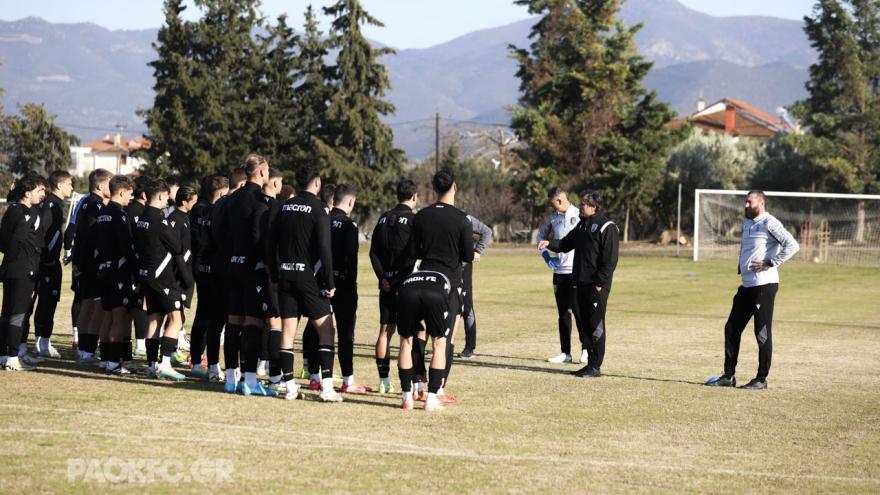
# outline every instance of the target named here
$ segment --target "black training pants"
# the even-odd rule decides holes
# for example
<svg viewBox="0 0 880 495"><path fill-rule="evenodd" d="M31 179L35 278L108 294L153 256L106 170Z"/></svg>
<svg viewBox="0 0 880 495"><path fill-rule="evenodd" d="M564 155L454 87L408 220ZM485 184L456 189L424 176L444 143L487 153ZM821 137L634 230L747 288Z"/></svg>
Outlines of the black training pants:
<svg viewBox="0 0 880 495"><path fill-rule="evenodd" d="M353 365L356 316L358 298L356 287L337 286L335 294L331 301L337 328L339 361L343 377L354 375Z"/></svg>
<svg viewBox="0 0 880 495"><path fill-rule="evenodd" d="M463 284L462 288L463 308L463 312L465 335L465 349L475 350L476 345L477 325L473 300L473 263L466 263L463 268Z"/></svg>
<svg viewBox="0 0 880 495"><path fill-rule="evenodd" d="M725 376L730 377L734 376L740 348L742 333L751 318L754 317L754 329L759 351L759 365L756 378L762 381L766 380L771 365L772 349L772 321L775 297L778 290L778 282L754 287L739 287L733 301L732 308L725 327L725 357L724 368Z"/></svg>
<svg viewBox="0 0 880 495"><path fill-rule="evenodd" d="M576 302L577 298L577 289L574 284L573 276L570 274L554 274L553 279L554 294L558 312L558 327L561 352L565 354L571 354L571 344L570 344L572 324L572 313L578 323L581 319L579 306ZM581 330L582 326L579 323L577 327L582 350L587 348L586 337Z"/></svg>
<svg viewBox="0 0 880 495"><path fill-rule="evenodd" d="M3 281L2 307L0 314L0 354L12 357L17 356L21 341L22 329L32 303L35 287L35 280L28 278L22 279L8 279Z"/></svg>
<svg viewBox="0 0 880 495"><path fill-rule="evenodd" d="M59 262L51 266L42 266L40 269L40 278L37 284L37 301L34 314L34 321L35 333L37 337L50 338L53 332L55 314L60 297L61 286L62 282L62 268Z"/></svg>
<svg viewBox="0 0 880 495"><path fill-rule="evenodd" d="M597 369L601 368L604 360L606 337L606 322L605 322L607 303L609 296L609 291L605 289L597 290L595 286L582 286L577 286L576 298L579 315L577 319L579 333L585 340L585 345L589 355L587 365Z"/></svg>

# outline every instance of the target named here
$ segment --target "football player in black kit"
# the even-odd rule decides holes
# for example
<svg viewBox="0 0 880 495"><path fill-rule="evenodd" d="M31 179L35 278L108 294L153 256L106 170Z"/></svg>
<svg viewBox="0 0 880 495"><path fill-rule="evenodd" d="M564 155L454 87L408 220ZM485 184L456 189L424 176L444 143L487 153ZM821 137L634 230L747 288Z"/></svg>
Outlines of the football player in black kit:
<svg viewBox="0 0 880 495"><path fill-rule="evenodd" d="M78 357L82 362L93 363L99 362L94 355L97 349L100 329L104 315L100 302L100 290L95 279L97 270L93 260L94 240L89 234L90 230L110 196L109 182L113 174L103 169L97 169L89 174L89 184L90 194L78 211L72 253L73 269L78 278L78 291L81 302L81 306L76 326L79 330L79 346Z"/></svg>
<svg viewBox="0 0 880 495"><path fill-rule="evenodd" d="M333 258L333 275L336 291L331 302L337 330L339 360L343 378L342 393L362 393L373 392L372 388L357 384L354 377L354 345L358 296L357 291L357 271L359 244L358 226L350 217L356 202L357 189L347 184L338 184L335 189L333 202L334 206L330 213L331 227L331 247Z"/></svg>
<svg viewBox="0 0 880 495"><path fill-rule="evenodd" d="M177 340L182 323L180 315L181 303L181 290L175 277L172 265L174 256L182 253L179 236L175 235L161 210L167 205L169 190L167 186L162 180L151 180L145 186L147 204L133 231L134 244L138 254L139 268L137 277L146 305L149 321L149 325L146 342L149 376L176 381L184 380L184 376L172 368L171 358L177 349ZM160 339L159 324L164 318L165 324Z"/></svg>
<svg viewBox="0 0 880 495"><path fill-rule="evenodd" d="M31 369L31 364L36 362L30 354L19 355L23 325L32 302L38 271L44 231L41 227L41 212L37 205L43 201L45 194L45 182L40 176L26 175L16 181L15 185L7 198L8 206L0 224L0 251L4 254L0 270L0 280L3 284L2 305L0 312L0 365L8 371L19 371Z"/></svg>
<svg viewBox="0 0 880 495"><path fill-rule="evenodd" d="M140 302L135 292L135 278L137 260L133 248L133 242L128 219L124 210L131 200L134 188L134 184L130 177L119 175L112 178L109 184L111 198L98 217L92 231L96 239L95 245L97 273L96 278L100 287L101 305L105 315L100 337L101 367L110 372L123 375L131 373L121 363L125 358L124 348L126 344L125 337L131 334L131 323L130 308L139 306Z"/></svg>
<svg viewBox="0 0 880 495"><path fill-rule="evenodd" d="M36 339L36 352L41 356L59 358L60 354L51 344L55 314L60 297L62 282L61 252L63 245L63 231L65 222L64 201L70 197L72 192L72 177L67 171L55 171L50 174L48 180L49 191L42 205L44 228L44 246L41 256L37 289L37 300L34 313L34 323Z"/></svg>
<svg viewBox="0 0 880 495"><path fill-rule="evenodd" d="M317 195L321 189L320 169L316 165L306 164L297 174L296 178L300 193L283 204L275 220L271 226L267 257L270 264L270 274L273 284L278 283L278 301L282 319L283 333L280 352L281 369L287 389L286 398L293 399L299 396L293 373L293 347L299 315L305 315L316 328L318 336L318 355L321 371L321 388L320 399L325 402L342 402L342 397L333 389L334 331L329 300L335 293L330 235L330 219Z"/></svg>
<svg viewBox="0 0 880 495"><path fill-rule="evenodd" d="M397 302L397 291L400 284L414 269L415 261L410 243L413 222L415 215L413 211L418 201L418 188L414 181L406 178L398 183L396 193L399 204L381 215L371 235L370 260L378 281L379 295L380 327L375 349L376 363L380 381L378 393L387 394L395 392L389 377L390 367L390 342L396 330L398 309Z"/></svg>
<svg viewBox="0 0 880 495"><path fill-rule="evenodd" d="M266 321L262 328L260 354L260 359L257 369L258 376L265 375L269 376L270 387L278 393L283 391L282 380L279 357L282 335L282 323L277 301L277 294L271 284L268 296L269 308ZM283 178L280 170L270 166L268 179L262 190L261 199L267 204L268 208L261 221L261 237L264 242L263 251L265 256L268 256L268 230L278 213L281 203L276 199L283 186Z"/></svg>
<svg viewBox="0 0 880 495"><path fill-rule="evenodd" d="M191 356L193 376L215 382L223 381L219 364L220 337L225 323L225 316L217 273L212 270L217 247L211 235L212 221L212 210L219 200L227 194L229 189L229 180L221 175L214 175L206 178L202 186L197 203L189 213L190 218L193 259L198 300L197 307L191 330ZM202 361L203 352L207 357L205 367Z"/></svg>
<svg viewBox="0 0 880 495"><path fill-rule="evenodd" d="M229 265L226 276L227 310L229 314L227 322L227 344L238 335L241 343L239 350L227 345L226 366L226 383L223 389L230 394L239 391L244 395L275 396L275 390L263 386L256 374L261 344L261 336L268 310L268 298L269 286L264 259L262 221L269 207L262 199L262 188L268 178L269 166L266 160L258 155L249 155L244 163L248 181L241 188L231 195L226 205L223 231L227 232L230 249ZM244 381L235 385L235 370L241 362Z"/></svg>
<svg viewBox="0 0 880 495"><path fill-rule="evenodd" d="M140 288L138 288L138 296L141 303L139 306L130 308L129 312L133 320L136 343L134 352L130 351L131 343L131 335L126 336L128 347L123 351L126 355L125 360L130 361L133 356L142 357L146 358L146 337L149 326L149 318L146 311L145 302L140 294ZM131 232L133 233L137 222L143 214L146 203L146 198L145 185L152 179L145 175L140 175L134 179L134 189L132 198L125 210L129 223Z"/></svg>
<svg viewBox="0 0 880 495"><path fill-rule="evenodd" d="M474 258L474 246L471 222L465 213L454 206L455 195L457 188L453 176L450 171L442 170L435 174L432 183L439 198L438 202L421 210L416 214L413 227L412 240L416 259L422 260L418 270L442 273L451 285L449 293L449 312L456 316L450 328L454 328L462 308L461 292L463 272L463 263L472 263ZM435 340L435 351L429 371L429 391L426 411L436 407L439 402L455 402L454 397L444 391L451 367L454 346L446 340L446 336L439 337L434 334L430 334ZM432 396L431 387L431 375L435 377L442 372L442 380ZM437 356L437 339L442 339L445 355ZM398 307L403 309L405 302L401 300ZM437 385L436 377L433 384Z"/></svg>
<svg viewBox="0 0 880 495"><path fill-rule="evenodd" d="M182 253L174 257L176 277L182 290L182 307L180 311L182 326L186 324L186 317L185 310L190 308L195 290L195 280L194 276L191 226L189 212L199 199L194 188L190 186L179 186L174 199L174 210L168 214L167 218L172 229L180 238Z"/></svg>

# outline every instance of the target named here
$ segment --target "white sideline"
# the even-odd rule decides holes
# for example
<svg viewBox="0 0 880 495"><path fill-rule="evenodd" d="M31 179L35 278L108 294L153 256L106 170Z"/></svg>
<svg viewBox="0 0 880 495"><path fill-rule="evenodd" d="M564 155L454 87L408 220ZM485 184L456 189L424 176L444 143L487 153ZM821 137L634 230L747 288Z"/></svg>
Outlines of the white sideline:
<svg viewBox="0 0 880 495"><path fill-rule="evenodd" d="M587 465L603 467L666 471L693 472L742 477L857 483L880 485L880 478L831 476L806 474L795 474L729 469L705 468L647 463L612 461L543 455L517 455L482 453L426 447L408 444L337 435L310 433L309 437L320 437L326 440L339 441L339 445L327 444L312 444L304 442L290 443L276 438L270 445L294 449L337 449L346 451L443 457L485 462L497 462L562 463L580 466ZM116 432L90 432L77 430L8 427L0 429L0 433L113 437L136 440L181 441L192 443L204 442L228 444L233 443L249 447L253 446L253 440L240 440L233 438L168 436L148 434L132 434ZM58 408L47 408L15 404L0 404L1 408L30 410L37 412L88 415L103 417L138 419L154 422L156 417ZM166 418L177 424L199 425L215 428L219 431L231 429L266 431L261 427L216 423L177 418ZM274 433L303 434L303 431L274 429ZM362 444L375 444L375 446L366 446Z"/></svg>

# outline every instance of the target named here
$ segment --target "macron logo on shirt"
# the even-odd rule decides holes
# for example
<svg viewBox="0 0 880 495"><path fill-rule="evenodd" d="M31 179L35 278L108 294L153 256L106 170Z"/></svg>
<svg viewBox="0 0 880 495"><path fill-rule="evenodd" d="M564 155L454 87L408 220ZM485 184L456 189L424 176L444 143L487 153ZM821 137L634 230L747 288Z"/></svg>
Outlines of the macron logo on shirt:
<svg viewBox="0 0 880 495"><path fill-rule="evenodd" d="M295 204L291 204L289 205L285 205L282 207L282 211L289 212L299 212L308 214L312 212L312 207L307 205Z"/></svg>

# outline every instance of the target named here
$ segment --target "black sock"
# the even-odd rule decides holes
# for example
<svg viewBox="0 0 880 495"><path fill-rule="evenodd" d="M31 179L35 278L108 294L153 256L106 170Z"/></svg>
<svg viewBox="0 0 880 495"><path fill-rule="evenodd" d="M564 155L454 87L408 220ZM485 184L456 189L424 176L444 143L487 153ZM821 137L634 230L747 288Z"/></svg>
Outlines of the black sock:
<svg viewBox="0 0 880 495"><path fill-rule="evenodd" d="M333 343L328 345L319 345L318 349L319 359L320 359L321 375L322 379L327 378L332 378L333 374L334 356L334 347Z"/></svg>
<svg viewBox="0 0 880 495"><path fill-rule="evenodd" d="M269 360L269 343L271 331L268 327L264 325L260 330L260 335L259 360Z"/></svg>
<svg viewBox="0 0 880 495"><path fill-rule="evenodd" d="M415 373L420 376L426 375L425 357L427 341L423 339L415 338L412 353L413 364Z"/></svg>
<svg viewBox="0 0 880 495"><path fill-rule="evenodd" d="M111 355L110 357L111 352L108 352L108 347L109 349L110 342L104 341L100 341L99 347L100 351L100 360L103 362L109 362Z"/></svg>
<svg viewBox="0 0 880 495"><path fill-rule="evenodd" d="M205 345L205 338L207 331L207 327L202 323L192 325L190 336L190 351L192 364L195 365L201 363L202 356Z"/></svg>
<svg viewBox="0 0 880 495"><path fill-rule="evenodd" d="M207 360L209 365L219 365L220 345L220 339L223 328L223 324L211 324L208 328L206 339L206 348Z"/></svg>
<svg viewBox="0 0 880 495"><path fill-rule="evenodd" d="M3 344L7 346L7 355L10 357L18 356L18 351L21 337L22 327L20 326L8 324L7 329L6 340Z"/></svg>
<svg viewBox="0 0 880 495"><path fill-rule="evenodd" d="M239 368L240 362L239 356L240 350L240 344L242 327L240 325L228 324L227 323L224 340L224 353L225 367L228 369L232 369Z"/></svg>
<svg viewBox="0 0 880 495"><path fill-rule="evenodd" d="M112 348L113 346L113 356L114 362L126 361L131 359L126 359L126 350L130 356L131 352L131 342L114 342Z"/></svg>
<svg viewBox="0 0 880 495"><path fill-rule="evenodd" d="M378 372L380 379L388 378L390 369L390 358L376 358L376 364Z"/></svg>
<svg viewBox="0 0 880 495"><path fill-rule="evenodd" d="M280 361L280 356L282 341L282 331L271 330L269 333L268 352L269 370L269 377L277 376L281 374Z"/></svg>
<svg viewBox="0 0 880 495"><path fill-rule="evenodd" d="M446 364L444 372L443 381L443 387L448 381L449 374L452 366L453 361L454 349L454 344L447 342L446 351Z"/></svg>
<svg viewBox="0 0 880 495"><path fill-rule="evenodd" d="M94 354L96 352L98 345L98 335L94 334L86 334L80 333L79 338L79 349L85 352Z"/></svg>
<svg viewBox="0 0 880 495"><path fill-rule="evenodd" d="M294 351L291 347L287 349L281 349L279 359L280 366L283 376L282 380L286 382L294 379Z"/></svg>
<svg viewBox="0 0 880 495"><path fill-rule="evenodd" d="M178 339L163 336L161 339L161 355L164 357L170 357L176 352L178 343Z"/></svg>
<svg viewBox="0 0 880 495"><path fill-rule="evenodd" d="M242 368L242 372L256 372L261 350L262 330L261 326L249 325L244 328L244 332L242 338L243 344L242 354L244 358L244 362Z"/></svg>
<svg viewBox="0 0 880 495"><path fill-rule="evenodd" d="M119 343L121 351L121 361L133 361L132 348L132 341L130 336L127 336L124 341Z"/></svg>
<svg viewBox="0 0 880 495"><path fill-rule="evenodd" d="M148 338L145 342L146 347L147 361L150 364L155 364L158 360L160 345L160 340L157 338Z"/></svg>
<svg viewBox="0 0 880 495"><path fill-rule="evenodd" d="M430 368L428 378L428 392L436 394L440 388L443 383L446 372L446 369L440 369Z"/></svg>
<svg viewBox="0 0 880 495"><path fill-rule="evenodd" d="M411 367L406 369L402 368L398 368L401 385L402 392L406 394L412 392L412 384L414 377L413 368Z"/></svg>

